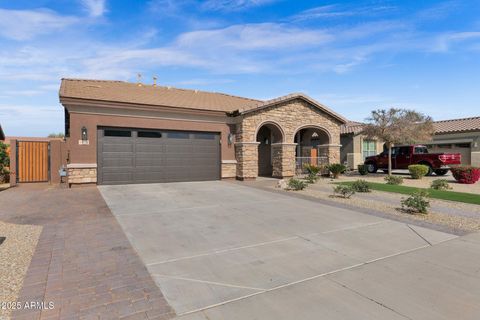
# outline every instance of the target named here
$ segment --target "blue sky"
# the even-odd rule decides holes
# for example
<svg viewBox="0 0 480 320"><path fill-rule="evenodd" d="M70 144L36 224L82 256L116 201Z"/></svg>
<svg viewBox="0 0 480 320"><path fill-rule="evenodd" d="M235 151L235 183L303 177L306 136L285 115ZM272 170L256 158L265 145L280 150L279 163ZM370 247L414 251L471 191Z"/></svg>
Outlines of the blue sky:
<svg viewBox="0 0 480 320"><path fill-rule="evenodd" d="M437 120L480 115L480 1L309 1L265 0L153 0L149 1L89 0L0 0L0 122L7 135L42 136L63 130L63 112L58 100L58 90L61 77L70 77L135 81L137 72L142 73L144 82L151 83L152 76L157 75L159 84L229 93L254 98L267 99L294 92L304 92L352 120L364 120L372 109L394 107L412 108L430 115Z"/></svg>

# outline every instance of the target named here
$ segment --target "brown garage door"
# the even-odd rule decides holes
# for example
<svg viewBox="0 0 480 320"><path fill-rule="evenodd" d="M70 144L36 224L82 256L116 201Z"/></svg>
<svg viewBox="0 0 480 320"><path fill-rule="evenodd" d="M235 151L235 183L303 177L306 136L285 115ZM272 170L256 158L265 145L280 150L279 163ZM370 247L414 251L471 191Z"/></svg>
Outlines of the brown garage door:
<svg viewBox="0 0 480 320"><path fill-rule="evenodd" d="M220 137L218 133L154 130L110 128L99 128L98 133L98 184L121 184L167 182L214 180L220 179Z"/></svg>

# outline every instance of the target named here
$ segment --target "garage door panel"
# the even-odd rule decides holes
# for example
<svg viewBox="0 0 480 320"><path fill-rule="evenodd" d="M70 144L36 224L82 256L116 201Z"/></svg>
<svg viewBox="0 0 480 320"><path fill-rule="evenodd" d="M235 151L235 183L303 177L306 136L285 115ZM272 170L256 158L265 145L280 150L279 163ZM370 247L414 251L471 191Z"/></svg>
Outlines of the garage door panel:
<svg viewBox="0 0 480 320"><path fill-rule="evenodd" d="M104 158L102 164L104 168L130 168L134 166L134 161L133 157L131 158L118 158L115 157L111 158Z"/></svg>
<svg viewBox="0 0 480 320"><path fill-rule="evenodd" d="M172 132L159 130L145 138L145 130L125 129L131 132L131 136L125 137L114 136L105 137L99 128L98 154L99 160L99 183L103 184L140 183L185 181L213 180L220 179L220 152L219 135L212 133Z"/></svg>
<svg viewBox="0 0 480 320"><path fill-rule="evenodd" d="M104 146L103 152L128 152L132 153L134 152L132 144L122 143L105 143Z"/></svg>

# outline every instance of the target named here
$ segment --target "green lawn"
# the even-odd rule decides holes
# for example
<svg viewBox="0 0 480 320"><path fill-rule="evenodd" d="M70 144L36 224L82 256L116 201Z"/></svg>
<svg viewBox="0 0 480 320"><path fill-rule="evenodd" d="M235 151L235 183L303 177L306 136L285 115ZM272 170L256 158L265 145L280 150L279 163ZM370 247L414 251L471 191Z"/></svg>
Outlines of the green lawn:
<svg viewBox="0 0 480 320"><path fill-rule="evenodd" d="M428 191L431 198L460 202L480 205L480 195L476 194L459 192L439 190L429 189L423 189ZM408 195L422 189L413 187L398 185L391 185L380 183L368 182L372 190L376 190L380 191L398 193ZM348 182L339 182L335 184L340 184L349 185L353 183L353 180Z"/></svg>

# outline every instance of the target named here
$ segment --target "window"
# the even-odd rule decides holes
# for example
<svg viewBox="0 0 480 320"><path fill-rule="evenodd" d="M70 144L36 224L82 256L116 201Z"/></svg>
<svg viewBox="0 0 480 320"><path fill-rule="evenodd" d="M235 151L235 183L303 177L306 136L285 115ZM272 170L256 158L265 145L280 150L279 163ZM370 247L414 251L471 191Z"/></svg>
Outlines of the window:
<svg viewBox="0 0 480 320"><path fill-rule="evenodd" d="M468 148L472 147L470 145L470 143L459 143L454 145L456 146L454 147L461 148Z"/></svg>
<svg viewBox="0 0 480 320"><path fill-rule="evenodd" d="M180 139L189 139L189 133L181 132L169 132L168 135L169 138Z"/></svg>
<svg viewBox="0 0 480 320"><path fill-rule="evenodd" d="M194 139L213 140L215 139L215 134L209 133L197 133L195 134L194 135Z"/></svg>
<svg viewBox="0 0 480 320"><path fill-rule="evenodd" d="M450 144L438 144L437 147L440 148L450 148L448 149L452 148L452 145Z"/></svg>
<svg viewBox="0 0 480 320"><path fill-rule="evenodd" d="M138 137L141 138L160 138L162 137L162 133L157 131L138 131Z"/></svg>
<svg viewBox="0 0 480 320"><path fill-rule="evenodd" d="M131 137L131 131L127 130L119 130L108 129L104 130L104 136L109 137Z"/></svg>
<svg viewBox="0 0 480 320"><path fill-rule="evenodd" d="M366 157L376 155L377 151L376 150L376 141L372 140L363 140L362 149L362 153L364 161Z"/></svg>
<svg viewBox="0 0 480 320"><path fill-rule="evenodd" d="M419 147L415 147L414 153L417 154L428 154L428 151L427 147L423 146Z"/></svg>

